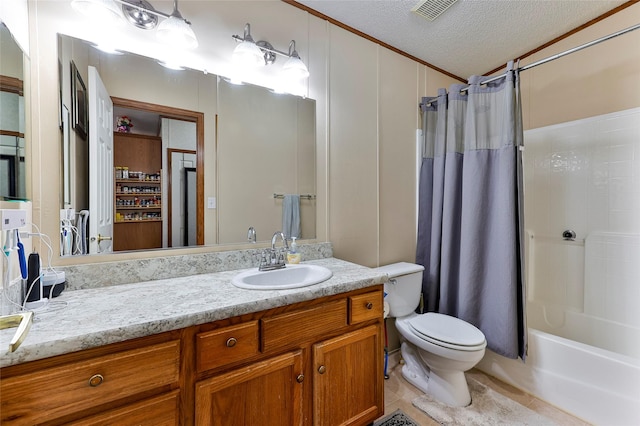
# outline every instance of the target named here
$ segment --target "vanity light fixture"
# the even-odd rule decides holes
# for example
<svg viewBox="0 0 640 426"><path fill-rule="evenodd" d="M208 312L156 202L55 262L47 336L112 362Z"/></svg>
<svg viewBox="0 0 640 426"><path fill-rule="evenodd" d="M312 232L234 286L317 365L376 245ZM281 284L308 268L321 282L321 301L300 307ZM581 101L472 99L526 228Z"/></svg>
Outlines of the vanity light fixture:
<svg viewBox="0 0 640 426"><path fill-rule="evenodd" d="M295 48L295 40L291 40L289 47L289 58L283 67L283 73L288 77L295 79L300 79L309 77L309 72L306 66L301 59Z"/></svg>
<svg viewBox="0 0 640 426"><path fill-rule="evenodd" d="M159 25L157 31L157 36L163 41L174 46L183 47L190 49L195 49L198 45L197 39L191 27L191 23L182 17L178 9L178 0L174 0L174 9L170 16Z"/></svg>
<svg viewBox="0 0 640 426"><path fill-rule="evenodd" d="M72 0L71 4L73 8L88 16L101 19L108 19L114 23L121 23L125 20L138 28L146 30L157 28L157 37L163 42L179 48L193 49L198 46L198 41L191 27L191 23L182 16L178 9L178 0L173 1L173 12L168 14L155 10L147 0ZM158 25L159 18L165 19Z"/></svg>
<svg viewBox="0 0 640 426"><path fill-rule="evenodd" d="M156 27L158 23L158 15L150 11L155 11L152 5L145 0L137 0L133 1L129 4L122 3L122 12L127 21L138 28L146 30L152 29Z"/></svg>
<svg viewBox="0 0 640 426"><path fill-rule="evenodd" d="M242 38L234 35L233 38L241 42L236 47L232 55L232 61L240 66L257 67L266 64L262 50L258 46L253 39L250 33L250 25L248 22L244 28L244 33Z"/></svg>
<svg viewBox="0 0 640 426"><path fill-rule="evenodd" d="M232 57L232 61L238 65L254 67L263 66L273 64L276 60L276 55L286 56L288 59L283 68L283 76L288 78L301 79L309 76L309 71L297 52L295 48L295 40L291 40L288 53L275 49L268 41L260 40L255 42L250 33L250 24L246 23L243 37L236 35L232 35L233 39L240 43L234 50Z"/></svg>
<svg viewBox="0 0 640 426"><path fill-rule="evenodd" d="M97 18L104 20L107 24L116 25L122 24L122 14L120 8L115 0L72 0L71 5L74 9L86 16Z"/></svg>

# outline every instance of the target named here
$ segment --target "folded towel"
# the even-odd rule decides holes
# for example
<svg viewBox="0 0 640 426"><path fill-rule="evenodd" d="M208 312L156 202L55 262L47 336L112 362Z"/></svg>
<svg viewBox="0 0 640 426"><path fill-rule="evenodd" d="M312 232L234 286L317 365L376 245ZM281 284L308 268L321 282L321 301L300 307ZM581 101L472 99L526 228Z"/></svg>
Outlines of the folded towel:
<svg viewBox="0 0 640 426"><path fill-rule="evenodd" d="M300 196L296 195L288 194L284 196L282 211L282 231L287 239L294 237L299 238L300 236Z"/></svg>

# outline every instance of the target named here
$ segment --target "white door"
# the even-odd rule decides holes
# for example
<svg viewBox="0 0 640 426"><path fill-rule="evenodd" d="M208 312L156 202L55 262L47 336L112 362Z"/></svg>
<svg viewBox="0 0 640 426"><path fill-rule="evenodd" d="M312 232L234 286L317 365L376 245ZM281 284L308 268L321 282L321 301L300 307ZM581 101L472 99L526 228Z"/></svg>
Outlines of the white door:
<svg viewBox="0 0 640 426"><path fill-rule="evenodd" d="M95 254L113 251L112 239L113 235L114 188L113 161L114 150L113 127L113 103L95 67L89 66L88 73L89 86L88 90L89 122L89 254Z"/></svg>

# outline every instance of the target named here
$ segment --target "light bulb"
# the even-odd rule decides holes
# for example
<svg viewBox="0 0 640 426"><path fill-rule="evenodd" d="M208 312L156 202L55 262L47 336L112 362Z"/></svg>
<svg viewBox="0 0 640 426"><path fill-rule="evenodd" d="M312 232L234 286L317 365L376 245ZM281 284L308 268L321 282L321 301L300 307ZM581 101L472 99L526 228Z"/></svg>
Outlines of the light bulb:
<svg viewBox="0 0 640 426"><path fill-rule="evenodd" d="M309 77L309 72L306 66L294 51L294 55L289 58L283 67L283 72L288 78L297 79L301 79Z"/></svg>
<svg viewBox="0 0 640 426"><path fill-rule="evenodd" d="M195 49L198 45L197 39L190 25L182 18L172 15L157 26L157 37L162 41L173 46L188 49Z"/></svg>
<svg viewBox="0 0 640 426"><path fill-rule="evenodd" d="M124 20L119 7L113 0L73 0L71 6L77 11L90 18L108 25L121 25L124 21Z"/></svg>
<svg viewBox="0 0 640 426"><path fill-rule="evenodd" d="M258 46L253 41L245 40L236 46L232 55L232 61L239 66L254 67L264 66L264 57L262 52Z"/></svg>

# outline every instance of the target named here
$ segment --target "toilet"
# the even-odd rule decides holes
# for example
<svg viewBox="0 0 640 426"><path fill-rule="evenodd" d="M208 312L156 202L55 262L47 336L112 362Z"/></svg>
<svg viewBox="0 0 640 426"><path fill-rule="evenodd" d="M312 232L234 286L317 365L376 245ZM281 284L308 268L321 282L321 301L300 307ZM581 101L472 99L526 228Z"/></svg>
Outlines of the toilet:
<svg viewBox="0 0 640 426"><path fill-rule="evenodd" d="M402 357L404 361L402 376L409 382L435 399L450 406L462 407L472 403L464 372L472 368L483 358L487 343L484 334L476 327L460 319L447 315L436 313L415 314L415 310L419 304L424 266L403 262L377 268L389 276L389 280L384 283L385 301L388 306L388 316L396 318L395 323L400 336Z"/></svg>

